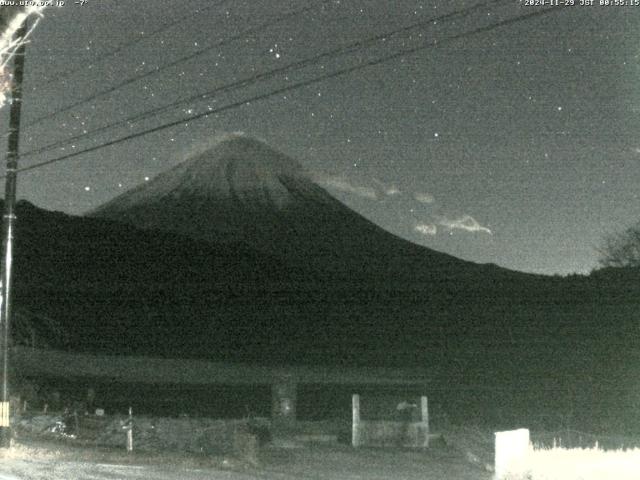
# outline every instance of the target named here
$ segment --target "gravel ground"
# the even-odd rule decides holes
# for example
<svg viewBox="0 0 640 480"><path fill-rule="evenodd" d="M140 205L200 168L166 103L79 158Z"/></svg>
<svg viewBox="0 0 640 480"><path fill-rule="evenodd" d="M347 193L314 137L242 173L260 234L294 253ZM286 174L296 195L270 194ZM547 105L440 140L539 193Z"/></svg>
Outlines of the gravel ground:
<svg viewBox="0 0 640 480"><path fill-rule="evenodd" d="M238 445L238 435L232 433L242 426L242 422L201 419L169 419L136 417L134 425L134 452L128 454L124 448L123 418L92 419L93 427L76 439L51 429L61 417L36 415L15 419L15 439L12 449L0 452L0 479L49 480L103 480L126 479L185 480L216 479L239 480L254 479L277 480L354 480L358 479L375 480L389 479L400 480L488 480L493 477L487 468L493 461L492 433L470 428L457 428L444 435L445 440L436 442L428 449L404 449L395 447L354 449L349 445L332 441L305 442L278 438L250 449L250 453Z"/></svg>
<svg viewBox="0 0 640 480"><path fill-rule="evenodd" d="M0 462L0 480L10 479L33 480L104 480L127 479L188 480L212 479L237 480L255 479L276 480L330 480L383 479L406 480L488 480L492 478L492 474L466 458L464 454L455 448L440 446L425 450L382 449L366 448L355 450L346 445L335 444L308 444L298 448L285 448L265 447L260 450L259 465L248 465L230 458L156 452L135 453L131 455L112 449L100 449L40 440L29 442L23 440L2 455Z"/></svg>

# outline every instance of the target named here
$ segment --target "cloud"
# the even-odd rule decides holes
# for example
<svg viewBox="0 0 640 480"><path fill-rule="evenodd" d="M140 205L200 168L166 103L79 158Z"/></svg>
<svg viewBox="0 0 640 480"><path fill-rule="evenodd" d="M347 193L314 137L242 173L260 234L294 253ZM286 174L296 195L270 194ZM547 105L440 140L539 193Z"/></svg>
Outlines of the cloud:
<svg viewBox="0 0 640 480"><path fill-rule="evenodd" d="M324 186L347 193L374 200L378 199L378 196L374 188L355 184L343 177L318 174L316 174L314 179L319 183Z"/></svg>
<svg viewBox="0 0 640 480"><path fill-rule="evenodd" d="M426 236L432 236L436 235L437 231L437 226L432 224L419 224L414 227L416 231Z"/></svg>
<svg viewBox="0 0 640 480"><path fill-rule="evenodd" d="M373 200L380 200L386 196L393 197L397 197L403 193L395 184L387 184L375 178L355 180L343 175L335 175L320 171L312 171L311 174L313 181L322 186L331 189Z"/></svg>
<svg viewBox="0 0 640 480"><path fill-rule="evenodd" d="M392 185L391 185L384 190L384 193L389 196L392 196L400 194L401 192L396 186Z"/></svg>
<svg viewBox="0 0 640 480"><path fill-rule="evenodd" d="M425 192L417 192L419 193L414 193L413 198L417 201L421 203L427 204L431 204L435 202L434 196L430 194Z"/></svg>
<svg viewBox="0 0 640 480"><path fill-rule="evenodd" d="M449 219L445 217L440 218L437 223L442 226L450 230L458 229L470 232L483 232L492 235L492 231L488 228L481 225L479 222L469 215L466 214L454 219Z"/></svg>
<svg viewBox="0 0 640 480"><path fill-rule="evenodd" d="M375 178L373 180L377 185L384 195L391 196L399 195L401 192L399 188L395 185L391 184L392 185L388 185Z"/></svg>

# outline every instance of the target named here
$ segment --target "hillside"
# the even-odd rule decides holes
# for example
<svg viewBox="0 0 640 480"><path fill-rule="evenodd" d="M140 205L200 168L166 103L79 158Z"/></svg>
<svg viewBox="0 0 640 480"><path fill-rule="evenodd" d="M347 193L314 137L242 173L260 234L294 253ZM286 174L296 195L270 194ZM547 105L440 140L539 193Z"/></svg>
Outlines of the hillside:
<svg viewBox="0 0 640 480"><path fill-rule="evenodd" d="M365 279L362 275L350 276L347 268L339 275L261 252L241 243L220 243L199 241L173 233L138 229L108 220L78 217L39 209L26 202L19 202L15 257L15 304L57 320L71 332L71 348L78 350L263 361L268 362L298 361L395 364L425 358L430 349L421 347L406 349L408 342L422 343L425 333L431 346L437 329L438 342L460 330L469 330L458 315L465 311L478 311L508 302L512 290L527 291L526 283L509 283L509 276L486 277L485 282L478 281L478 274L491 270L469 263L470 276L436 278L432 272L416 283L386 275L384 271Z"/></svg>

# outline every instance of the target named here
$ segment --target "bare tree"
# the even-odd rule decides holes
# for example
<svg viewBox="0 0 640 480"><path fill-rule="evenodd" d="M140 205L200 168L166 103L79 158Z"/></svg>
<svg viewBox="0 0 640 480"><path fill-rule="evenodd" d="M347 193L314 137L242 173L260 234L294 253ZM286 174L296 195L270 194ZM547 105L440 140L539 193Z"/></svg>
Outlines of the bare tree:
<svg viewBox="0 0 640 480"><path fill-rule="evenodd" d="M602 246L598 250L600 257L599 262L602 267L640 267L640 221L624 230L610 235L605 238Z"/></svg>
<svg viewBox="0 0 640 480"><path fill-rule="evenodd" d="M5 68L17 50L20 45L26 42L28 37L36 26L45 6L0 6L0 108L6 103L6 95L10 88L9 75L6 73ZM15 35L23 24L30 16L34 16L38 19L31 24L23 36Z"/></svg>

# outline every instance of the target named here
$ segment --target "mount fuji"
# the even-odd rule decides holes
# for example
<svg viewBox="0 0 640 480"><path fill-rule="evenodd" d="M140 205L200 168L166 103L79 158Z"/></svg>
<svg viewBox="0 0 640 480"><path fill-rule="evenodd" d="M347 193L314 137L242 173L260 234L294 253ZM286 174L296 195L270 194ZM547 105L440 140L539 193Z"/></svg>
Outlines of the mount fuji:
<svg viewBox="0 0 640 480"><path fill-rule="evenodd" d="M303 264L323 271L342 272L346 275L389 276L414 280L425 275L467 276L484 269L503 270L493 266L483 266L460 260L401 239L372 223L333 197L313 179L313 175L297 162L260 141L241 134L233 134L225 137L211 148L190 158L147 182L117 197L88 215L129 224L139 228L173 232L199 240L214 242L242 242L259 251L280 257L290 263Z"/></svg>

